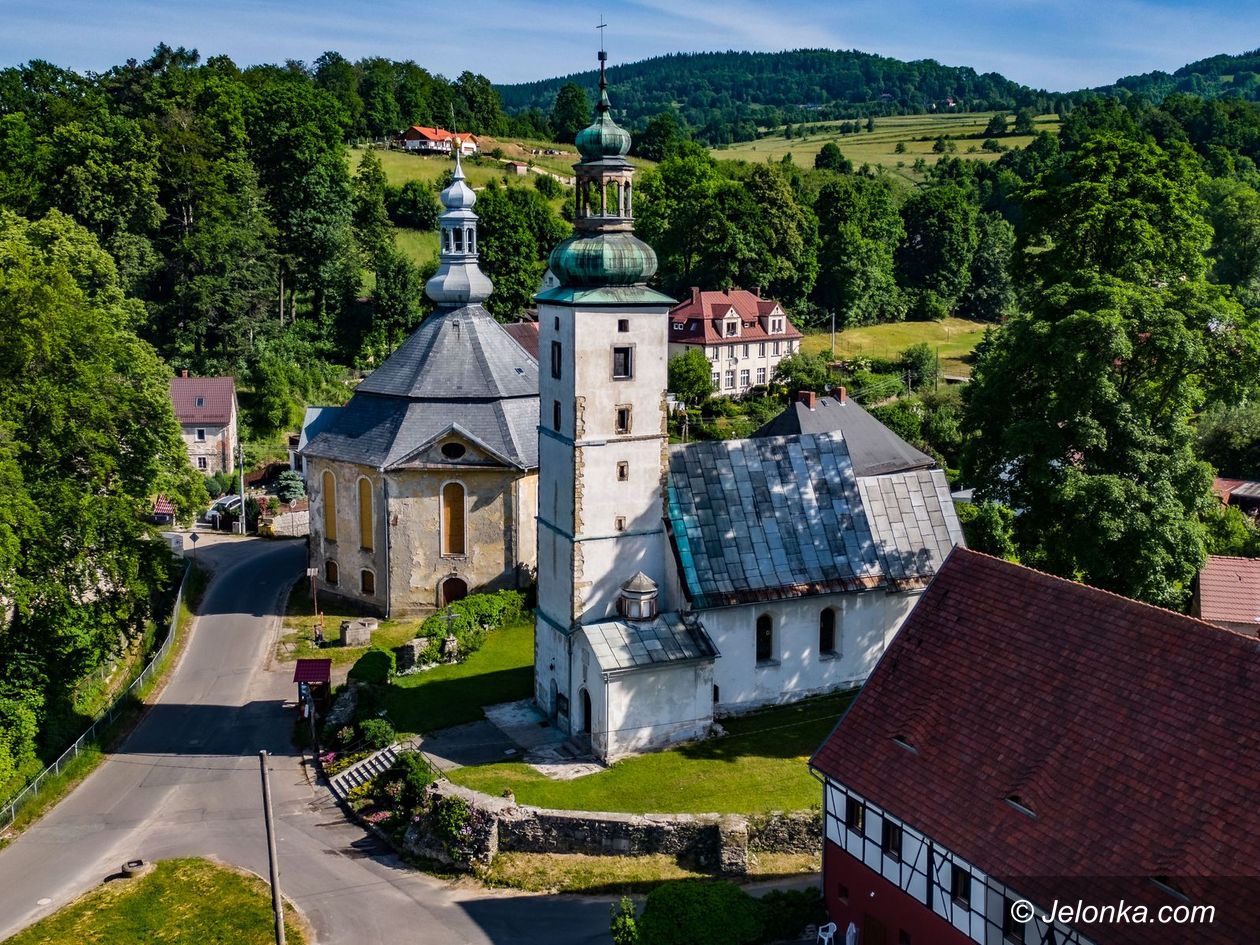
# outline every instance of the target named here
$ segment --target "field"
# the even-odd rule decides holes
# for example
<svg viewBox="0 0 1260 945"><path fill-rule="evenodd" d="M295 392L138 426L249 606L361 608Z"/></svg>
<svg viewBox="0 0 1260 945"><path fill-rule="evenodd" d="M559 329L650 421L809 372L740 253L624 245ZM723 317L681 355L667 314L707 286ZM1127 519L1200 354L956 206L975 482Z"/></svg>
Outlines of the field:
<svg viewBox="0 0 1260 945"><path fill-rule="evenodd" d="M837 130L839 123L825 123L821 132L801 138L784 139L779 133L756 141L740 142L711 151L716 158L754 162L779 161L790 152L796 166L812 167L815 157L825 143L833 140L857 168L866 163L880 166L909 183L917 183L922 178L911 169L916 159L922 158L931 166L943 156L933 152L933 142L938 136L949 135L958 140L956 156L983 161L996 160L1001 154L979 150L982 137L965 137L981 135L994 112L877 117L874 131L840 135ZM1057 132L1059 120L1054 114L1036 118L1036 130ZM1006 135L997 139L1008 148L1024 147L1032 140L1031 136ZM905 144L905 152L899 154L894 150L899 142Z"/></svg>
<svg viewBox="0 0 1260 945"><path fill-rule="evenodd" d="M619 761L604 771L567 781L552 781L523 763L503 763L457 769L447 774L451 781L496 796L511 788L519 803L563 809L674 813L762 813L774 810L800 810L820 805L820 788L807 769L807 759L825 739L853 695L847 693L823 697L722 721L728 735Z"/></svg>
<svg viewBox="0 0 1260 945"><path fill-rule="evenodd" d="M266 945L274 940L269 887L260 879L195 858L162 861L141 878L108 882L6 941L11 945L129 945L160 942L166 945L203 945L217 941L234 945ZM305 945L307 939L292 908L286 908L285 939L292 945Z"/></svg>
<svg viewBox="0 0 1260 945"><path fill-rule="evenodd" d="M934 322L910 321L852 328L837 332L835 354L838 359L869 357L895 359L907 347L923 341L940 353L942 373L953 376L969 376L971 369L967 359L981 339L988 324L958 318L951 318ZM802 341L802 350L808 353L831 354L831 333L808 334Z"/></svg>
<svg viewBox="0 0 1260 945"><path fill-rule="evenodd" d="M395 244L399 251L414 263L423 266L438 256L439 250L439 236L437 230L427 231L403 228L395 228Z"/></svg>

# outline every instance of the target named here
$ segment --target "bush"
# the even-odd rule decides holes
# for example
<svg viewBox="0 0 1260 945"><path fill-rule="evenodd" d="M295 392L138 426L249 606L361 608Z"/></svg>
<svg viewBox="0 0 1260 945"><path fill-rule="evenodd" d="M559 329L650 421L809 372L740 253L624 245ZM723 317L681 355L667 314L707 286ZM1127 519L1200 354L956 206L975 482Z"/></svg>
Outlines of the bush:
<svg viewBox="0 0 1260 945"><path fill-rule="evenodd" d="M484 642L486 632L518 620L524 611L524 594L518 591L505 590L492 594L475 594L449 605L446 609L430 616L421 625L419 635L429 637L431 642L423 657L424 661L435 661L440 641L450 632L456 637L462 657L478 650ZM448 625L447 610L453 618ZM431 650L434 659L428 659Z"/></svg>
<svg viewBox="0 0 1260 945"><path fill-rule="evenodd" d="M892 397L897 397L905 393L905 387L899 374L893 373L886 374L860 370L853 373L853 393L862 403L872 403Z"/></svg>
<svg viewBox="0 0 1260 945"><path fill-rule="evenodd" d="M388 721L378 718L369 718L359 723L359 730L361 739L366 747L375 750L379 750L387 747L396 741L396 733L393 727Z"/></svg>
<svg viewBox="0 0 1260 945"><path fill-rule="evenodd" d="M1014 514L1010 508L995 502L957 503L956 509L967 545L971 549L1019 563L1013 534Z"/></svg>
<svg viewBox="0 0 1260 945"><path fill-rule="evenodd" d="M869 408L870 414L903 439L913 443L921 440L924 415L923 404L913 400L897 400L890 403Z"/></svg>
<svg viewBox="0 0 1260 945"><path fill-rule="evenodd" d="M641 945L750 945L760 940L763 931L762 912L759 902L729 881L686 880L657 887L648 895L643 913L636 923Z"/></svg>
<svg viewBox="0 0 1260 945"><path fill-rule="evenodd" d="M937 354L927 342L921 342L902 350L898 366L907 374L910 385L914 388L932 384L936 381L939 371Z"/></svg>
<svg viewBox="0 0 1260 945"><path fill-rule="evenodd" d="M382 685L387 683L394 673L396 668L395 654L391 651L374 645L358 659L348 673L349 678L368 683Z"/></svg>
<svg viewBox="0 0 1260 945"><path fill-rule="evenodd" d="M558 180L550 175L545 173L539 173L534 175L533 183L535 187L543 196L549 200L556 199L562 195L564 188Z"/></svg>
<svg viewBox="0 0 1260 945"><path fill-rule="evenodd" d="M424 755L418 752L405 752L399 755L388 774L388 780L400 782L404 790L399 801L406 809L412 810L419 806L424 795L425 789L438 778L438 774L428 762Z"/></svg>
<svg viewBox="0 0 1260 945"><path fill-rule="evenodd" d="M636 917L636 908L632 900L628 897L622 897L619 903L610 906L610 929L613 945L639 945L640 937Z"/></svg>

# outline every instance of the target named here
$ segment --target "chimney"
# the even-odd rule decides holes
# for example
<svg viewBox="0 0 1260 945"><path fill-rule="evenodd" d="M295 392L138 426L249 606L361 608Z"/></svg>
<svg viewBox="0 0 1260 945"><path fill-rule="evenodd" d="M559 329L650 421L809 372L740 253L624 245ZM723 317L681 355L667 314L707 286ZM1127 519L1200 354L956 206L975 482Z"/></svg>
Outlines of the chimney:
<svg viewBox="0 0 1260 945"><path fill-rule="evenodd" d="M182 379L188 379L189 373L187 369L182 370L180 375Z"/></svg>
<svg viewBox="0 0 1260 945"><path fill-rule="evenodd" d="M839 386L835 388L834 394L835 398L840 405L846 403L847 393L846 387Z"/></svg>
<svg viewBox="0 0 1260 945"><path fill-rule="evenodd" d="M760 298L760 285L753 285L750 290L755 297Z"/></svg>
<svg viewBox="0 0 1260 945"><path fill-rule="evenodd" d="M815 410L816 406L816 393L812 391L800 391L798 394L798 402L804 405L811 411Z"/></svg>
<svg viewBox="0 0 1260 945"><path fill-rule="evenodd" d="M690 286L691 302L693 305L699 303L701 290L698 286Z"/></svg>

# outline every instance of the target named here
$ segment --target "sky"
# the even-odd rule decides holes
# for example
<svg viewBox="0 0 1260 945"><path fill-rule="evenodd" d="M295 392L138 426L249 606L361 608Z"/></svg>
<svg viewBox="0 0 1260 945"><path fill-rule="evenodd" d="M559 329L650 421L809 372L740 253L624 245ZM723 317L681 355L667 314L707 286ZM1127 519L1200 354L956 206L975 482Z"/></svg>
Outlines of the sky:
<svg viewBox="0 0 1260 945"><path fill-rule="evenodd" d="M734 49L768 51L808 47L855 49L908 60L924 58L996 72L1030 86L1062 91L1107 84L1119 77L1159 69L1171 71L1190 61L1223 52L1236 53L1260 47L1260 3L1250 0L860 0L623 0L616 3L575 3L564 0L358 0L54 0L0 0L0 67L40 58L81 71L102 71L129 58L144 59L158 42L198 49L204 57L226 53L240 65L296 59L310 62L331 48L352 59L373 55L413 60L451 78L468 69L499 83L531 81L593 68L600 18L605 16L610 65L672 52Z"/></svg>

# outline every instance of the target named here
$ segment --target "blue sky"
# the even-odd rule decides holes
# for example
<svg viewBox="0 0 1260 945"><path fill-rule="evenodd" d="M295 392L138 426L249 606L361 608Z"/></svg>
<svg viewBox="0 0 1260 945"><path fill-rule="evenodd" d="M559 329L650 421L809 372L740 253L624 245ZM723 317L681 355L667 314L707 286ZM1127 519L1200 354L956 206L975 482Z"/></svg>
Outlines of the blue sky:
<svg viewBox="0 0 1260 945"><path fill-rule="evenodd" d="M927 58L999 73L1029 85L1061 90L1104 84L1120 76L1161 68L1169 71L1203 56L1260 47L1260 3L1250 0L872 0L623 0L604 5L611 62L630 61L668 52L728 49L773 50L802 47L854 48L905 59ZM195 47L205 56L226 52L240 64L315 59L323 50L336 49L352 59L371 54L411 60L451 77L468 68L499 82L527 81L592 67L601 5L548 0L458 0L451 2L380 0L163 0L0 0L0 66L41 58L79 70L102 70L131 57L144 58L157 42Z"/></svg>

